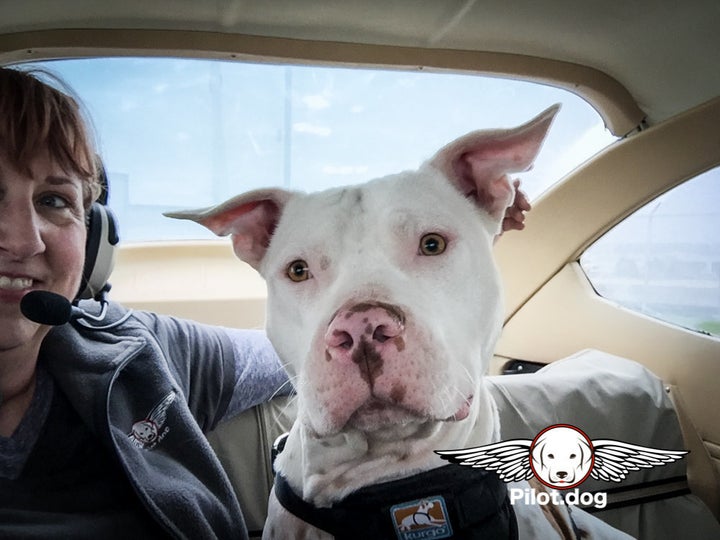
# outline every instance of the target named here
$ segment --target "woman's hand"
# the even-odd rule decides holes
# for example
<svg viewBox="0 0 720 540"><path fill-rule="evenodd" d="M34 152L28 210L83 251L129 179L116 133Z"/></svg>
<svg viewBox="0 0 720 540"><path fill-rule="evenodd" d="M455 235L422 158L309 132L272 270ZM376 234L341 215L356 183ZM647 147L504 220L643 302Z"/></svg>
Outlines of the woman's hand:
<svg viewBox="0 0 720 540"><path fill-rule="evenodd" d="M516 179L512 182L515 189L515 196L512 205L507 208L502 224L502 230L500 234L510 230L523 230L525 227L525 213L532 208L525 193L519 189L520 183L520 179Z"/></svg>

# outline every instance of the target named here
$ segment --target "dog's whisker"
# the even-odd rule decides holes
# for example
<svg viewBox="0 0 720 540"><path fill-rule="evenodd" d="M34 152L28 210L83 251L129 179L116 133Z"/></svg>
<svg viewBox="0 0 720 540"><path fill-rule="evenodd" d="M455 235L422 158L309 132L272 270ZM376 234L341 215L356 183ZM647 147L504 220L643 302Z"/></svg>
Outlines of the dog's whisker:
<svg viewBox="0 0 720 540"><path fill-rule="evenodd" d="M293 379L295 379L298 377L292 377L287 380L274 391L270 398L271 399L272 399L282 394L282 393L289 384L291 388L294 388Z"/></svg>
<svg viewBox="0 0 720 540"><path fill-rule="evenodd" d="M291 363L289 362L281 362L279 366L276 371L286 370L287 367L291 365Z"/></svg>
<svg viewBox="0 0 720 540"><path fill-rule="evenodd" d="M297 395L295 394L290 396L287 402L280 411L279 416L286 416L288 415L288 411L294 406L297 399ZM290 411L291 414L294 411Z"/></svg>
<svg viewBox="0 0 720 540"><path fill-rule="evenodd" d="M461 367L463 375L467 377L468 382L473 383L476 379L476 377L471 374L469 370L466 365L462 365L459 367Z"/></svg>
<svg viewBox="0 0 720 540"><path fill-rule="evenodd" d="M439 401L441 406L443 407L452 402L452 396L451 392L454 387L452 386L448 386L447 384L443 384L440 392Z"/></svg>

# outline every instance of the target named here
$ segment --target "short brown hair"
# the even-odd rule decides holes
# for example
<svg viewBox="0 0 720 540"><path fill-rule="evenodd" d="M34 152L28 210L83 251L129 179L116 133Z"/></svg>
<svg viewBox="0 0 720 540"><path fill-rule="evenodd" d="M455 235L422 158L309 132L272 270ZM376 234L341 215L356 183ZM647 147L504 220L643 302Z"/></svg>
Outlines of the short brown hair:
<svg viewBox="0 0 720 540"><path fill-rule="evenodd" d="M79 100L73 97L70 88L56 76L44 70L22 70L0 66L0 150L17 170L30 175L30 163L40 149L47 148L51 158L67 173L75 174L82 180L84 205L87 210L101 192L98 176L97 158L88 122L79 105Z"/></svg>

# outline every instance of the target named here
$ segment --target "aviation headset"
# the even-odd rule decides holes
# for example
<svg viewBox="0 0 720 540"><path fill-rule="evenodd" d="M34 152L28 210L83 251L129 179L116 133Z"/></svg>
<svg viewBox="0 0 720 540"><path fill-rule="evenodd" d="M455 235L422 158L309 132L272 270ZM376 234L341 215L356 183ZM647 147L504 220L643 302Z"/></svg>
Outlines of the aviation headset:
<svg viewBox="0 0 720 540"><path fill-rule="evenodd" d="M117 220L107 204L108 192L108 182L106 172L103 165L98 158L98 178L102 188L101 194L97 201L93 202L86 221L87 231L87 236L85 252L85 260L81 284L75 302L81 299L94 299L101 302L110 288L108 281L114 267L117 246L119 242Z"/></svg>

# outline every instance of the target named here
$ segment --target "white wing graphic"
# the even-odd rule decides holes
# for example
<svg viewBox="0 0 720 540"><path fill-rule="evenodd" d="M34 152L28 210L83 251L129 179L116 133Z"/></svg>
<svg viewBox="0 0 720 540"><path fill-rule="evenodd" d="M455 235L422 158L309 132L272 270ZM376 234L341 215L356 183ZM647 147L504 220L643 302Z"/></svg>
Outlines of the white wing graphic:
<svg viewBox="0 0 720 540"><path fill-rule="evenodd" d="M450 462L475 468L481 468L488 471L496 471L500 479L506 482L511 482L529 479L533 476L529 457L532 440L514 439L477 447L457 450L434 451L444 459Z"/></svg>
<svg viewBox="0 0 720 540"><path fill-rule="evenodd" d="M134 423L128 437L133 444L141 450L156 442L160 433L160 429L165 423L168 409L175 399L176 395L174 391L171 391L151 410L146 418Z"/></svg>
<svg viewBox="0 0 720 540"><path fill-rule="evenodd" d="M164 425L166 418L167 414L167 410L172 403L175 399L175 392L171 391L166 397L155 406L149 414L147 419L153 422L156 426L161 427Z"/></svg>
<svg viewBox="0 0 720 540"><path fill-rule="evenodd" d="M592 478L606 481L619 482L625 479L629 471L635 471L664 465L680 459L689 452L685 451L674 451L645 447L614 440L593 440L595 462L590 474Z"/></svg>

